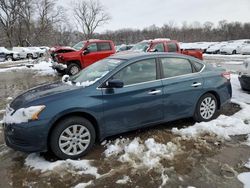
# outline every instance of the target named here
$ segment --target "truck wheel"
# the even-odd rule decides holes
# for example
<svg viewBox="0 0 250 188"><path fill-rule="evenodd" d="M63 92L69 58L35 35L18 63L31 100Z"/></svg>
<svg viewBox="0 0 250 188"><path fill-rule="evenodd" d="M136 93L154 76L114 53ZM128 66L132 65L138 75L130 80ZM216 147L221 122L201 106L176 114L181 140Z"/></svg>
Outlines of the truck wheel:
<svg viewBox="0 0 250 188"><path fill-rule="evenodd" d="M74 75L78 73L78 71L79 73L81 69L79 65L75 63L70 63L67 68L67 74L72 75Z"/></svg>
<svg viewBox="0 0 250 188"><path fill-rule="evenodd" d="M59 122L56 126L52 131L50 138L50 143L49 143L52 151L55 155L61 159L77 159L85 155L93 146L95 142L96 135L95 130L91 122L84 118L76 116L74 116L63 120Z"/></svg>
<svg viewBox="0 0 250 188"><path fill-rule="evenodd" d="M202 121L206 122L216 118L218 115L218 109L217 107L218 103L216 98L213 94L209 93L208 93L204 95L199 99L199 100L196 106L196 110L194 116L194 120L198 122L202 122Z"/></svg>
<svg viewBox="0 0 250 188"><path fill-rule="evenodd" d="M31 54L27 54L27 58L30 60L33 59L33 55Z"/></svg>
<svg viewBox="0 0 250 188"><path fill-rule="evenodd" d="M12 56L8 55L6 58L7 61L12 61L12 59L13 61Z"/></svg>

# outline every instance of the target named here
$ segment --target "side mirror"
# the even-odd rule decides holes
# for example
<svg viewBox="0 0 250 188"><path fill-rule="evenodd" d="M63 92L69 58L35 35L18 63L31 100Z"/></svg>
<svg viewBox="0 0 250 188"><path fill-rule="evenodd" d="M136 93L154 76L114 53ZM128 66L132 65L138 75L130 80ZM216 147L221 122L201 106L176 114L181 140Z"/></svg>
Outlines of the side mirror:
<svg viewBox="0 0 250 188"><path fill-rule="evenodd" d="M115 79L114 80L110 80L106 82L106 86L109 88L122 88L124 85L123 81Z"/></svg>
<svg viewBox="0 0 250 188"><path fill-rule="evenodd" d="M84 51L83 49L83 55L86 55L90 53L89 49L87 47Z"/></svg>
<svg viewBox="0 0 250 188"><path fill-rule="evenodd" d="M149 52L157 52L159 50L152 48L154 49L150 49Z"/></svg>

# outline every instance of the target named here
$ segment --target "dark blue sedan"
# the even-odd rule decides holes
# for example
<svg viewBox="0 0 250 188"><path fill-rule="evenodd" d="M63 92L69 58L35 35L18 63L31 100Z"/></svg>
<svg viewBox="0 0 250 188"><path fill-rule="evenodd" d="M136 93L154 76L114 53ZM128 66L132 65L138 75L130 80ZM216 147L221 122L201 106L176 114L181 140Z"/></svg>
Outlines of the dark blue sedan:
<svg viewBox="0 0 250 188"><path fill-rule="evenodd" d="M9 147L26 152L40 152L50 150L58 157L64 159L68 158L75 159L83 156L90 150L96 141L100 141L109 136L157 124L182 118L192 117L197 121L209 121L217 117L219 109L230 100L232 93L230 79L230 74L192 57L177 54L165 53L134 53L130 54L115 55L100 61L86 68L76 75L70 78L64 77L63 82L59 82L34 88L18 96L7 108L4 120L4 130L6 143Z"/></svg>

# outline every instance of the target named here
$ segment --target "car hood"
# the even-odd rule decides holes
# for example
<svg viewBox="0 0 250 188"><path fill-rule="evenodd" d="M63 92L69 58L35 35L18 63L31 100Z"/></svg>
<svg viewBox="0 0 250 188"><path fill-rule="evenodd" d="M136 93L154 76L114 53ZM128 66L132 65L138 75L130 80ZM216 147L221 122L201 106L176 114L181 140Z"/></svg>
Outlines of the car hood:
<svg viewBox="0 0 250 188"><path fill-rule="evenodd" d="M11 108L15 110L19 109L19 108L23 107L28 103L32 102L38 99L39 99L53 95L55 95L72 90L78 89L79 87L68 85L64 83L60 82L55 82L55 83L43 85L33 88L25 92L14 99L10 105Z"/></svg>

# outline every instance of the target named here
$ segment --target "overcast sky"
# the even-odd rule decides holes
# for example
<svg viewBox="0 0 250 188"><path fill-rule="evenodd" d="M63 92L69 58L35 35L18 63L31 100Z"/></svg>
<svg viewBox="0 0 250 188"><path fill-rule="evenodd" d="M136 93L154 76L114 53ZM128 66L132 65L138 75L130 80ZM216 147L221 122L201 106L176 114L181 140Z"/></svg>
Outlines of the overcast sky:
<svg viewBox="0 0 250 188"><path fill-rule="evenodd" d="M109 23L103 26L96 31L101 32L108 30L115 30L125 28L131 28L142 29L152 25L161 26L166 23L174 21L177 25L181 25L186 20L188 24L197 21L203 23L207 21L212 22L216 24L221 20L234 21L246 22L250 22L250 0L181 0L100 0L101 3L106 7L107 11L111 16L112 18ZM62 0L65 2L63 4L66 9L71 6L68 0Z"/></svg>

